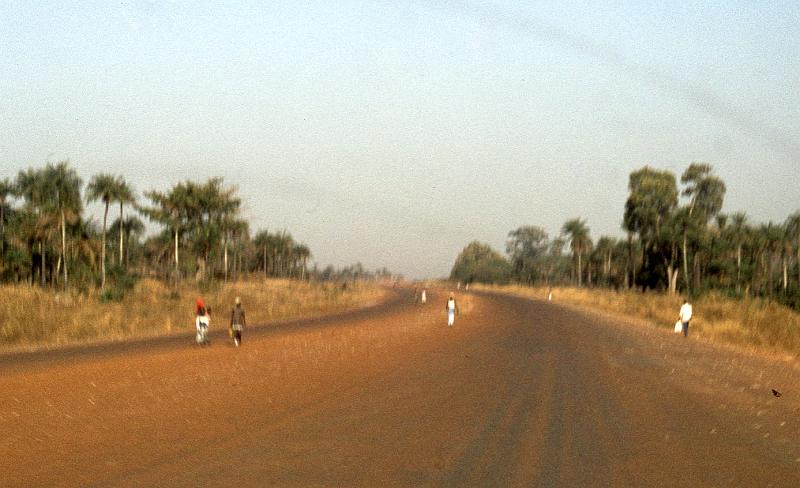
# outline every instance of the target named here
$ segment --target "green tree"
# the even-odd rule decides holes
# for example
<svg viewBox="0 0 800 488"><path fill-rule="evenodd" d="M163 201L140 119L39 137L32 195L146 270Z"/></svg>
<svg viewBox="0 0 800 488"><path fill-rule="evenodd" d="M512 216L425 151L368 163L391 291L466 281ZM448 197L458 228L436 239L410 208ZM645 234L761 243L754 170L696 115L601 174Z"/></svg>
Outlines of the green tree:
<svg viewBox="0 0 800 488"><path fill-rule="evenodd" d="M795 263L797 267L797 278L798 292L800 292L800 211L797 211L788 217L785 225L789 239L793 244L796 258Z"/></svg>
<svg viewBox="0 0 800 488"><path fill-rule="evenodd" d="M603 284L607 286L610 284L612 273L613 255L618 243L616 239L608 236L601 236L593 250L593 252L597 257L601 264L601 274Z"/></svg>
<svg viewBox="0 0 800 488"><path fill-rule="evenodd" d="M130 205L136 208L137 202L134 190L125 180L123 177L118 177L115 188L114 189L113 200L119 203L119 220L124 222L124 216L123 209L124 205ZM124 267L123 255L125 255L124 248L124 226L119 227L119 251L117 263L122 267Z"/></svg>
<svg viewBox="0 0 800 488"><path fill-rule="evenodd" d="M106 252L107 246L106 242L107 230L107 219L110 204L116 200L116 194L119 187L119 178L109 174L101 173L93 177L87 186L86 202L91 202L100 200L104 205L104 211L102 232L101 255L101 290L105 290L106 276Z"/></svg>
<svg viewBox="0 0 800 488"><path fill-rule="evenodd" d="M139 240L144 234L145 226L141 219L134 215L129 215L122 220L122 224L120 229L120 220L116 219L111 226L109 232L116 235L122 233L124 242L126 243L124 247L123 268L128 268L130 260L131 247L140 245Z"/></svg>
<svg viewBox="0 0 800 488"><path fill-rule="evenodd" d="M172 244L174 244L174 252L173 256L174 270L173 275L175 280L180 279L180 237L189 225L187 213L185 209L186 201L183 188L175 187L168 193L153 191L145 192L145 196L153 202L153 207L139 207L139 211L151 220L160 224L170 231ZM158 255L158 240L149 243L151 254ZM163 235L161 241L163 242Z"/></svg>
<svg viewBox="0 0 800 488"><path fill-rule="evenodd" d="M457 257L450 274L450 279L468 283L472 282L495 283L507 283L511 273L510 264L503 256L487 244L474 241L465 247Z"/></svg>
<svg viewBox="0 0 800 488"><path fill-rule="evenodd" d="M741 293L743 257L743 248L752 232L747 221L747 215L743 212L738 212L731 216L730 221L725 230L724 235L735 247L736 251L736 289L737 293Z"/></svg>
<svg viewBox="0 0 800 488"><path fill-rule="evenodd" d="M592 244L589 234L589 229L584 221L579 218L568 220L562 227L562 233L566 234L569 238L570 247L577 264L575 271L575 275L577 278L577 286L581 288L583 271L582 262L582 256L591 250Z"/></svg>
<svg viewBox="0 0 800 488"><path fill-rule="evenodd" d="M678 271L674 269L675 254L673 241L670 235L663 231L672 218L678 202L678 191L674 174L668 171L661 171L645 167L631 173L629 177L629 196L626 201L623 219L623 228L630 233L636 234L641 242L642 260L642 269L640 275L644 275L645 285L657 286L659 274L651 257L657 257L664 265L666 277L670 290L674 289Z"/></svg>
<svg viewBox="0 0 800 488"><path fill-rule="evenodd" d="M541 274L540 269L542 262L546 257L549 244L547 234L542 228L535 226L524 226L509 232L506 247L506 252L510 257L513 273L516 279L530 285L536 281Z"/></svg>
<svg viewBox="0 0 800 488"><path fill-rule="evenodd" d="M44 169L29 169L18 174L16 182L17 193L25 200L26 211L32 215L32 237L38 243L41 268L41 281L43 285L46 281L46 267L45 258L49 241L54 230L60 230L60 243L59 258L54 275L62 268L64 289L68 289L68 262L66 228L68 222L73 223L79 220L82 210L80 191L83 183L75 171L71 169L65 160L56 164L48 163ZM52 282L55 283L55 275Z"/></svg>
<svg viewBox="0 0 800 488"><path fill-rule="evenodd" d="M685 185L683 195L689 198L686 216L683 220L683 226L682 257L687 294L690 290L690 277L688 265L689 255L688 245L690 230L694 231L695 235L701 238L710 219L719 213L722 207L726 188L722 180L712 174L713 168L710 164L693 162L685 171L681 178L681 183Z"/></svg>

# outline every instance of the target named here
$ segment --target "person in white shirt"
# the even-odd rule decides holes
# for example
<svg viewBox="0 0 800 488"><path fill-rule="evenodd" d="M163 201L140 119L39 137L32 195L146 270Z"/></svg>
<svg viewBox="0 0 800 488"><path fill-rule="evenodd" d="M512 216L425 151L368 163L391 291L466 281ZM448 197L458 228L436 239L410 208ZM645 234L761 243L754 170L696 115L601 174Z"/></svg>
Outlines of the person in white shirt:
<svg viewBox="0 0 800 488"><path fill-rule="evenodd" d="M689 323L692 317L693 312L692 307L687 298L684 302L680 309L679 315L679 319L682 324L682 330L684 337L688 337L688 333Z"/></svg>
<svg viewBox="0 0 800 488"><path fill-rule="evenodd" d="M458 306L457 308L456 302L452 293L451 293L447 302L446 308L448 315L448 326L453 326L455 316L458 311Z"/></svg>
<svg viewBox="0 0 800 488"><path fill-rule="evenodd" d="M210 323L210 311L204 307L200 307L196 313L196 331L197 329L196 342L200 345L208 345L211 343L208 339L208 331Z"/></svg>

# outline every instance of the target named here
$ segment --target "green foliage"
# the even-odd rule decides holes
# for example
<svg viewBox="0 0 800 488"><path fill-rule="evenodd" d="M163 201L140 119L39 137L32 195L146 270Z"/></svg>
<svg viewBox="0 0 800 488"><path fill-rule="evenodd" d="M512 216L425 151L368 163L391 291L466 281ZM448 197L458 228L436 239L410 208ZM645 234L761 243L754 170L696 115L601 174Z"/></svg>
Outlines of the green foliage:
<svg viewBox="0 0 800 488"><path fill-rule="evenodd" d="M531 226L524 226L509 232L506 247L506 251L510 258L513 275L518 281L529 284L537 282L543 276L542 267L548 255L549 239L547 234L541 227Z"/></svg>
<svg viewBox="0 0 800 488"><path fill-rule="evenodd" d="M105 302L114 301L118 302L124 298L126 294L132 291L137 281L137 277L127 272L123 266L117 265L110 265L107 270L108 287L101 293L101 301Z"/></svg>
<svg viewBox="0 0 800 488"><path fill-rule="evenodd" d="M511 266L505 258L487 244L474 241L463 249L457 258L451 272L451 279L468 283L475 282L503 284L508 282L511 275Z"/></svg>

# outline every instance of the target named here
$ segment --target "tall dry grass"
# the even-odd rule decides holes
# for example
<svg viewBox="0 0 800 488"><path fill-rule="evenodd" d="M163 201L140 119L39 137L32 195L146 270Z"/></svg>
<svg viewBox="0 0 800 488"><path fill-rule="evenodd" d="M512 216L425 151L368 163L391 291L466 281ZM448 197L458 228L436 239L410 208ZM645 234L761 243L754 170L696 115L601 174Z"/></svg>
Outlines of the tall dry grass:
<svg viewBox="0 0 800 488"><path fill-rule="evenodd" d="M800 314L778 304L760 299L735 300L715 293L709 293L692 302L694 314L689 333L716 342L782 351L796 356L800 355ZM672 328L678 319L678 312L682 303L682 297L655 293L645 293L599 289L553 288L553 301L643 319L659 327ZM545 287L497 286L476 285L475 289L491 290L521 296L546 300L550 289Z"/></svg>
<svg viewBox="0 0 800 488"><path fill-rule="evenodd" d="M361 283L344 288L338 283L316 283L271 279L252 279L247 281L220 285L210 290L202 291L196 286L186 284L176 289L155 280L142 280L119 302L102 303L98 292L91 292L87 295L66 295L24 285L0 287L0 348L48 344L57 344L153 335L194 330L194 313L195 299L200 295L211 310L211 328L227 328L234 299L239 295L246 310L248 324L259 324L282 319L306 317L337 312L377 303L385 296L385 291L376 285Z"/></svg>

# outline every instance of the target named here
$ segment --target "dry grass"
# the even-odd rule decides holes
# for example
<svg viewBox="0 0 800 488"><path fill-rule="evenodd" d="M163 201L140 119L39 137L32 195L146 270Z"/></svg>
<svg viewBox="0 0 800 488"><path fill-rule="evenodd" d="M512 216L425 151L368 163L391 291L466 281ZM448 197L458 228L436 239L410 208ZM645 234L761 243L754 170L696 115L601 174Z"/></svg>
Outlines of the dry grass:
<svg viewBox="0 0 800 488"><path fill-rule="evenodd" d="M202 296L207 306L211 308L211 327L227 327L231 308L236 296L240 296L247 313L248 324L261 324L271 321L333 313L376 303L384 297L385 291L380 287L369 284L358 284L344 289L337 283L311 283L288 280L273 280L256 279L223 285L202 293L196 286L184 285L176 290L158 281L142 280L119 302L102 303L97 292L86 295L65 295L26 286L0 286L0 348L126 338L194 330L194 305L196 297Z"/></svg>
<svg viewBox="0 0 800 488"><path fill-rule="evenodd" d="M734 300L714 293L703 296L692 303L694 312L690 333L714 342L731 344L787 352L796 356L800 355L800 314L778 304L759 299ZM596 289L553 288L553 301L619 314L645 320L659 327L672 328L678 319L678 312L683 299L662 294ZM476 285L475 289L499 291L516 295L546 300L550 288L540 287L531 288L516 286L488 286Z"/></svg>

